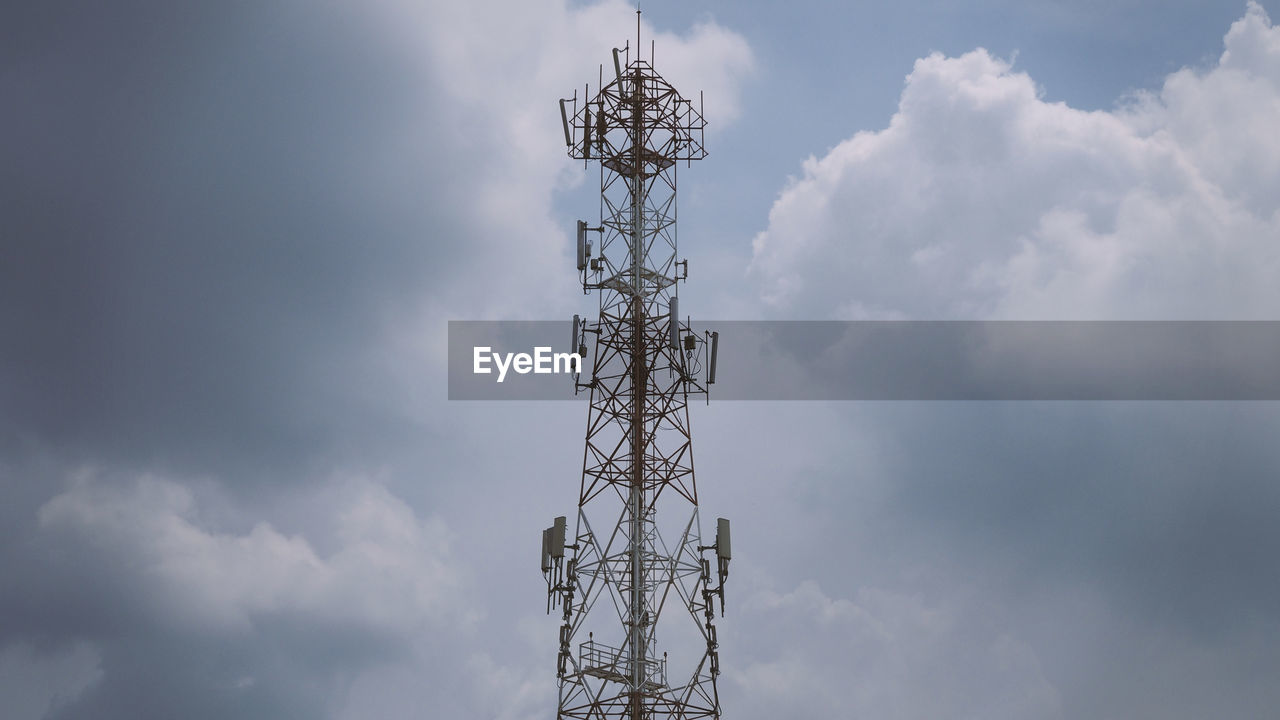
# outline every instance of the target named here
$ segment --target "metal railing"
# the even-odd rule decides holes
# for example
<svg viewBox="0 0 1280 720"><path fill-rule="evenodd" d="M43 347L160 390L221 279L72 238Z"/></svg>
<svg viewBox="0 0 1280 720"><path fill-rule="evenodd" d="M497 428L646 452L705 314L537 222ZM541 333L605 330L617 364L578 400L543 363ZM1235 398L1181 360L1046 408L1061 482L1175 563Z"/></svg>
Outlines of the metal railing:
<svg viewBox="0 0 1280 720"><path fill-rule="evenodd" d="M580 643L579 661L582 673L625 684L630 682L629 660L620 648L616 648L592 641ZM652 690L666 687L666 658L646 658L641 660L642 688Z"/></svg>

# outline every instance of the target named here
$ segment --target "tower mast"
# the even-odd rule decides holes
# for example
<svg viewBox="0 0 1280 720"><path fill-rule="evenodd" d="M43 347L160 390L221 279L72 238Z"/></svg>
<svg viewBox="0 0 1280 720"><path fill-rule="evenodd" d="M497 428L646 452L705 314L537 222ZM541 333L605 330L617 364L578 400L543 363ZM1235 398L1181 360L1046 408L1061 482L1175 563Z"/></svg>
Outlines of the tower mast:
<svg viewBox="0 0 1280 720"><path fill-rule="evenodd" d="M542 567L548 582L548 608L563 608L558 660L559 696L558 718L720 718L718 649L713 606L717 596L722 610L730 554L728 521L718 519L714 544L702 545L688 409L689 396L705 396L714 380L716 333L697 334L679 317L677 285L687 278L688 263L677 259L676 226L677 164L705 158L703 108L684 98L640 56L638 17L635 58L629 46L613 51L613 77L595 93L560 101L569 156L600 165L600 225L577 222L577 264L584 291L599 296L598 320L574 323L573 349L586 356L588 338L595 338L589 380L574 380L590 397L577 517L570 537L567 517L558 517L543 534ZM662 620L664 651L658 654L658 621Z"/></svg>

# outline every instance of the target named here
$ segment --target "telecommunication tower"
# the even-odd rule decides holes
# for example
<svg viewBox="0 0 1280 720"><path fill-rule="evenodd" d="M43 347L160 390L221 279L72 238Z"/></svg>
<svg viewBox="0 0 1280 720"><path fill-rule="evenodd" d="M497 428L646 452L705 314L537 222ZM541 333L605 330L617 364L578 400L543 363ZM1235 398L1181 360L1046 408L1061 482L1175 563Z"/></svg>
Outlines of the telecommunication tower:
<svg viewBox="0 0 1280 720"><path fill-rule="evenodd" d="M722 614L731 550L728 520L717 519L714 543L703 545L694 472L688 405L690 397L705 397L715 380L718 333L696 333L679 317L677 283L688 279L688 262L676 259L677 164L705 158L703 103L693 104L667 83L639 53L639 13L635 48L614 49L608 81L602 65L597 93L559 101L569 156L600 166L600 218L597 226L578 220L576 264L585 292L599 295L599 318L590 322L574 317L572 348L586 358L588 338L595 338L589 379L575 377L576 388L590 395L577 516L570 536L568 519L561 515L543 533L542 570L547 580L548 606L562 611L557 668L559 683L558 718L720 718L720 705L716 682L720 671L714 612L717 599Z"/></svg>

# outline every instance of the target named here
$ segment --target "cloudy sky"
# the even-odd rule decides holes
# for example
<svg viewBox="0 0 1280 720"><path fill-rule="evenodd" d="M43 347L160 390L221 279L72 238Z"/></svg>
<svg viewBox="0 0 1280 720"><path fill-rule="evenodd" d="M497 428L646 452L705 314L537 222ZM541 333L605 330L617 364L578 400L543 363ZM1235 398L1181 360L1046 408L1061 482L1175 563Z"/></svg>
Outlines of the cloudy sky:
<svg viewBox="0 0 1280 720"><path fill-rule="evenodd" d="M592 176L565 158L555 101L583 85L634 30L634 6L621 2L114 2L51 1L0 10L0 551L0 701L6 718L535 718L554 712L556 619L547 617L535 553L541 528L575 503L586 408L579 403L449 403L444 349L448 319L560 319L589 310L570 269L572 221L596 211ZM688 94L706 91L711 157L681 175L681 250L692 262L681 308L699 319L1280 319L1280 31L1276 1L908 0L896 3L645 2L644 37L655 39L657 68ZM693 419L703 511L734 519L735 559L721 635L725 717L992 718L1266 717L1280 701L1280 483L1280 409L1272 403L739 403L696 408Z"/></svg>

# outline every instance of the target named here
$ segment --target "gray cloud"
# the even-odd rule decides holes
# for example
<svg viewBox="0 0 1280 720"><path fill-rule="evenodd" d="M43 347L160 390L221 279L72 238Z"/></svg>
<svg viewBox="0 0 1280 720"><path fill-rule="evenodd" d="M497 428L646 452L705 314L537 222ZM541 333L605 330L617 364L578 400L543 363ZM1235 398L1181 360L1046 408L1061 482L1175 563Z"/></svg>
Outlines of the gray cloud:
<svg viewBox="0 0 1280 720"><path fill-rule="evenodd" d="M386 3L347 9L303 3L257 6L39 4L8 10L0 31L0 90L19 110L0 117L0 205L6 254L0 273L0 572L16 581L0 586L0 691L31 715L62 717L395 717L422 714L516 718L545 716L554 701L554 621L543 616L534 552L538 530L574 500L583 419L578 407L463 406L444 402L444 319L567 317L575 311L566 232L553 192L573 192L583 176L560 158L554 104L631 32L631 10L619 1L592 6ZM694 412L703 512L734 518L736 555L723 641L725 712L750 719L785 708L909 717L966 710L986 716L1255 716L1274 704L1274 581L1265 560L1278 541L1265 520L1277 513L1270 406L778 405L732 403ZM752 58L745 40L711 22L683 34L659 33L658 52L684 84L707 87L710 108L748 108L733 95ZM806 276L816 295L846 293L848 277ZM725 305L763 311L750 293Z"/></svg>
<svg viewBox="0 0 1280 720"><path fill-rule="evenodd" d="M1267 440L1279 424L1272 403L865 403L846 405L728 403L697 419L705 504L735 519L736 576L722 635L731 679L726 701L764 717L791 703L817 714L850 708L888 717L911 716L943 697L956 716L1079 717L1158 711L1170 717L1199 717L1210 710L1243 717L1275 700L1274 690L1256 672L1279 661L1267 644L1277 628L1270 554L1280 541L1269 520L1280 506L1271 478L1280 463ZM833 623L820 608L844 608L849 620ZM1011 665L1002 662L1001 648L1016 648ZM942 679L931 675L936 662L949 670ZM1008 705L1017 697L1035 701L1031 706ZM847 690L824 698L834 685ZM919 694L917 702L891 701Z"/></svg>
<svg viewBox="0 0 1280 720"><path fill-rule="evenodd" d="M422 227L446 237L458 228L444 208L458 192L441 170L454 163L448 144L434 143L415 159L388 160L387 127L412 116L430 127L417 94L403 90L431 84L359 28L359 17L332 12L305 14L249 6L204 17L190 8L155 9L145 3L132 7L87 7L47 24L7 24L44 53L28 54L4 80L24 126L10 129L4 187L10 253L4 266L5 400L5 423L17 431L96 453L209 467L228 458L297 459L377 420L357 398L375 391L360 352L377 337L380 305L438 279L453 247L424 239ZM439 205L408 202L429 194Z"/></svg>
<svg viewBox="0 0 1280 720"><path fill-rule="evenodd" d="M554 98L577 84L584 57L603 58L599 28L631 13L620 3L573 9L551 3L530 18L566 30L562 40L544 44L509 6L496 26L492 7L384 2L346 8L299 3L268 6L159 6L144 4L55 3L5 11L0 90L14 109L0 120L0 206L7 254L0 272L0 468L6 490L0 509L0 570L20 580L0 588L0 688L32 688L5 706L60 717L296 717L404 715L417 706L466 716L483 707L505 717L527 704L532 648L511 659L475 622L491 607L478 599L498 582L483 571L494 546L511 543L470 513L487 418L467 420L442 402L443 319L567 307L567 301L527 300L548 277L569 276L567 238L549 206L553 188L573 185L558 147ZM708 21L684 36L662 34L680 71L730 92L750 58L742 39ZM487 68L483 59L505 52L521 62L540 52L551 73L521 63ZM468 529L464 561L452 543L458 527ZM536 581L517 607L539 609ZM491 474L519 478L509 465L497 465Z"/></svg>

